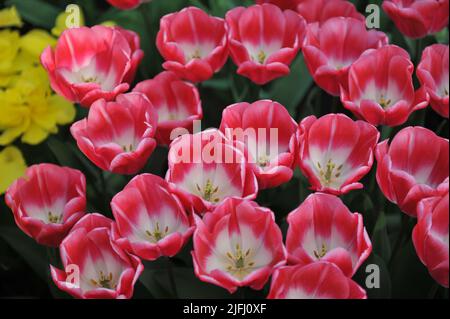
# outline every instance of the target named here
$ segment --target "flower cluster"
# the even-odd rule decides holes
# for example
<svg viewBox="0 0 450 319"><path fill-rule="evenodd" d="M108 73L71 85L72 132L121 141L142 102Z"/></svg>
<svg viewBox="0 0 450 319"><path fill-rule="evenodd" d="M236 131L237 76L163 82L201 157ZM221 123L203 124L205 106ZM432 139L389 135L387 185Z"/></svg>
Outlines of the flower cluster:
<svg viewBox="0 0 450 319"><path fill-rule="evenodd" d="M222 287L232 293L245 286L259 291L271 280L269 298L319 298L366 299L368 294L352 278L371 253L372 245L361 213L352 212L339 196L364 188L363 180L377 161L376 180L385 197L417 221L412 237L419 258L438 282L448 288L448 204L449 142L426 128L409 126L398 131L394 138L381 140L377 126L399 126L406 123L412 113L430 105L441 115L448 118L448 45L434 45L425 49L416 70L420 87L414 84L414 65L406 50L388 43L388 36L382 32L367 29L362 16L349 1L271 1L230 9L224 19L212 16L194 6L162 17L155 45L163 57L163 73L132 86L143 54L138 33L121 28L98 25L65 30L54 46L29 48L42 51L40 59L46 73L34 61L26 58L27 38L38 36L33 33L21 37L13 31L5 30L10 44L0 51L11 63L0 63L0 77L9 68L33 61L33 77L24 73L3 83L9 89L0 92L0 141L21 136L24 141L38 143L59 124L70 122L73 118L67 110L73 106L63 98L87 108L88 115L72 125L70 131L81 152L101 170L134 177L110 202L113 220L98 213L87 213L86 181L83 173L75 169L48 164L33 165L9 187L5 198L19 228L39 243L59 248L63 269L51 265L52 279L59 288L77 298L131 298L135 284L144 268L141 259L149 261L177 255L193 237L192 259L195 275L202 281ZM229 56L237 67L237 73L260 86L289 74L291 62L302 52L308 69L317 85L341 100L343 107L355 115L357 121L342 113L330 113L320 117L308 116L297 122L282 104L268 99L235 103L224 108L219 127L196 132L194 122L203 118L201 95L197 84L210 79L223 68ZM313 192L288 215L286 241L275 212L256 201L261 190L278 187L290 181L297 167L306 178ZM437 16L431 21L423 9L434 10L432 5L448 7L448 1L421 1L420 13L402 17L410 1L384 1L384 7L402 32L410 36L420 36L440 30L446 17ZM42 112L48 117L30 118L25 129L17 126L1 99L10 98L20 106L20 93L13 94L13 89L25 90L33 99L33 116ZM141 172L158 145L168 148L166 178ZM147 1L107 1L121 9L132 9ZM0 163L16 156L14 148L0 154ZM25 82L27 77L47 89L42 92ZM60 96L52 94L48 86L47 74L52 88Z"/></svg>

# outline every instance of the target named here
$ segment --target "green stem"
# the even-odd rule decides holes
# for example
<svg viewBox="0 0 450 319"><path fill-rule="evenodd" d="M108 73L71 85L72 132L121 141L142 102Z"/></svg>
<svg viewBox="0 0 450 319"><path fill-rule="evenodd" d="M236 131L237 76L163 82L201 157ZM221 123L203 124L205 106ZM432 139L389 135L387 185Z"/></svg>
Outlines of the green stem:
<svg viewBox="0 0 450 319"><path fill-rule="evenodd" d="M439 135L440 135L442 131L445 127L448 122L448 120L447 119L443 119L443 120L438 127L436 131L436 134Z"/></svg>
<svg viewBox="0 0 450 319"><path fill-rule="evenodd" d="M46 250L49 263L50 264L56 267L60 266L59 265L59 261L58 261L56 248L52 247L46 247Z"/></svg>
<svg viewBox="0 0 450 319"><path fill-rule="evenodd" d="M423 39L419 39L417 40L416 41L415 56L415 60L416 64L418 64L421 58L423 47Z"/></svg>
<svg viewBox="0 0 450 319"><path fill-rule="evenodd" d="M440 287L440 286L436 281L431 288L428 294L428 299L435 299Z"/></svg>
<svg viewBox="0 0 450 319"><path fill-rule="evenodd" d="M403 241L404 234L406 233L406 229L408 225L409 219L409 218L406 214L402 213L402 224L392 252L391 255L391 259L390 257L388 268L391 269L395 260L401 249Z"/></svg>
<svg viewBox="0 0 450 319"><path fill-rule="evenodd" d="M167 257L168 271L168 273L169 281L172 293L174 297L174 299L179 299L179 297L177 291L176 283L175 279L173 266L172 261L169 257Z"/></svg>

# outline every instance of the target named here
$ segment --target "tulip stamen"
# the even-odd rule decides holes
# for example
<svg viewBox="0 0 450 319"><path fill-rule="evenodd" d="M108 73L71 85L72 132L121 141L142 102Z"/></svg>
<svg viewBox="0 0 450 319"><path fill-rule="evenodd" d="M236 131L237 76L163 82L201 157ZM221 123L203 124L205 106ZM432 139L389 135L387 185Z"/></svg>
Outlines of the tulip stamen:
<svg viewBox="0 0 450 319"><path fill-rule="evenodd" d="M327 247L325 243L322 243L321 249L319 251L315 250L314 249L314 253L313 251L315 257L319 260L324 257L327 253L328 252Z"/></svg>
<svg viewBox="0 0 450 319"><path fill-rule="evenodd" d="M203 189L197 184L196 185L197 190L201 195L203 199L207 201L216 203L220 201L220 198L214 196L218 193L219 189L219 186L214 186L212 182L208 179Z"/></svg>
<svg viewBox="0 0 450 319"><path fill-rule="evenodd" d="M390 100L392 99L386 99L382 93L381 96L379 100L379 103L381 107L385 108L389 107L392 101Z"/></svg>
<svg viewBox="0 0 450 319"><path fill-rule="evenodd" d="M48 222L51 223L56 224L61 222L62 216L57 214L53 214L53 213L49 211L48 214Z"/></svg>
<svg viewBox="0 0 450 319"><path fill-rule="evenodd" d="M81 76L81 78L82 82L87 83L98 83L98 78L94 76L90 76L86 77L85 76Z"/></svg>
<svg viewBox="0 0 450 319"><path fill-rule="evenodd" d="M166 237L169 232L169 228L167 225L162 231L158 221L156 223L153 232L146 230L146 233L150 239L151 242L156 243L165 237Z"/></svg>
<svg viewBox="0 0 450 319"><path fill-rule="evenodd" d="M122 146L123 151L126 152L133 152L134 150L134 146L131 144L127 145Z"/></svg>
<svg viewBox="0 0 450 319"><path fill-rule="evenodd" d="M90 280L91 284L98 287L108 289L115 289L117 285L114 283L113 282L113 276L111 272L110 271L108 275L106 275L102 272L104 271L100 271L100 275L98 279L97 280L93 279Z"/></svg>
<svg viewBox="0 0 450 319"><path fill-rule="evenodd" d="M253 261L249 260L251 253L251 249L247 249L244 254L242 249L238 243L235 248L235 253L227 252L226 255L229 261L229 265L225 268L228 272L241 280L247 275L251 272L255 264Z"/></svg>
<svg viewBox="0 0 450 319"><path fill-rule="evenodd" d="M316 163L319 170L320 177L321 183L325 186L330 186L333 182L335 178L339 178L342 174L343 164L342 164L337 167L335 163L330 159L327 162L324 170L320 162Z"/></svg>

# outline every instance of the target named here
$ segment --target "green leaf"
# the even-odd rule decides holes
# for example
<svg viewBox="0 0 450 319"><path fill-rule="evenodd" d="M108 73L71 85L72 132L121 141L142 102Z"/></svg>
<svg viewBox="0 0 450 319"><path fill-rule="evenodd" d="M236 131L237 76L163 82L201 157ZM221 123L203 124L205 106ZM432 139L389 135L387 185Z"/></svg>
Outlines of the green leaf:
<svg viewBox="0 0 450 319"><path fill-rule="evenodd" d="M312 85L313 80L304 62L303 56L299 55L292 65L291 68L291 73L287 76L279 79L275 81L269 91L265 93L265 98L271 99L280 103L286 107L292 116L295 116L297 106L298 106Z"/></svg>
<svg viewBox="0 0 450 319"><path fill-rule="evenodd" d="M45 248L36 243L35 241L26 235L19 229L15 227L7 226L0 226L0 237L8 243L25 261L30 267L40 277L47 282L49 279L49 265L47 256Z"/></svg>
<svg viewBox="0 0 450 319"><path fill-rule="evenodd" d="M373 251L385 260L389 260L391 256L391 245L387 230L387 221L385 213L382 210L379 214L373 233L372 238Z"/></svg>
<svg viewBox="0 0 450 319"><path fill-rule="evenodd" d="M21 0L6 0L6 6L15 6L19 12L21 17L26 21L36 26L42 27L49 30L54 26L56 18L60 11L57 7L52 5L47 2L40 0L27 1Z"/></svg>

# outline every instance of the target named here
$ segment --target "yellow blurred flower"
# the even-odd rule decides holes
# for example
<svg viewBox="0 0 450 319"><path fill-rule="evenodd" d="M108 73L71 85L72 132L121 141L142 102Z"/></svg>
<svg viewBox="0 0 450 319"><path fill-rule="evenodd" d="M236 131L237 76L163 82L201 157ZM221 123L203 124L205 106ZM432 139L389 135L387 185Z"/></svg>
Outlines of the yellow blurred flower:
<svg viewBox="0 0 450 319"><path fill-rule="evenodd" d="M0 87L6 86L10 81L15 72L15 61L20 49L19 42L20 37L19 32L7 29L5 30L0 30Z"/></svg>
<svg viewBox="0 0 450 319"><path fill-rule="evenodd" d="M21 27L23 24L21 19L15 7L13 5L12 7L3 9L4 10L0 10L0 27Z"/></svg>
<svg viewBox="0 0 450 319"><path fill-rule="evenodd" d="M111 20L109 20L102 22L101 25L109 27L113 27L117 26L117 23Z"/></svg>
<svg viewBox="0 0 450 319"><path fill-rule="evenodd" d="M57 133L59 125L69 124L74 120L75 114L75 109L73 105L62 97L52 93L48 81L46 72L40 67L30 67L22 72L20 76L14 79L14 84L6 90L0 92L0 145L7 145L13 142L17 138L21 137L22 142L34 145L41 143L51 134Z"/></svg>
<svg viewBox="0 0 450 319"><path fill-rule="evenodd" d="M69 124L74 120L76 111L73 104L52 92L47 74L41 65L39 60L41 52L48 46L56 45L56 39L44 30L33 29L21 37L18 32L7 29L0 32L0 145L9 145L20 137L22 142L34 145L41 143L51 134L57 133L59 125Z"/></svg>
<svg viewBox="0 0 450 319"><path fill-rule="evenodd" d="M0 195L4 193L11 184L17 179L23 176L25 173L27 166L24 159L22 154L18 148L14 146L9 146L0 151Z"/></svg>

